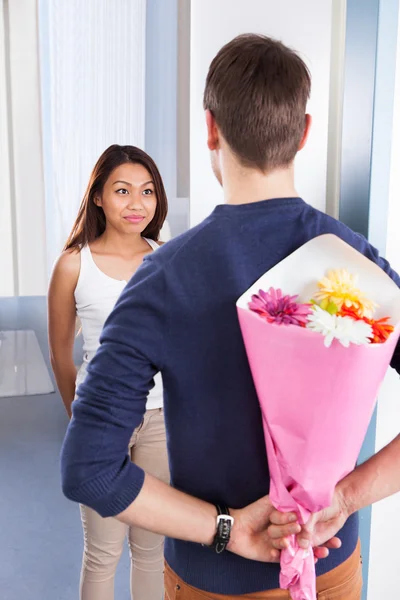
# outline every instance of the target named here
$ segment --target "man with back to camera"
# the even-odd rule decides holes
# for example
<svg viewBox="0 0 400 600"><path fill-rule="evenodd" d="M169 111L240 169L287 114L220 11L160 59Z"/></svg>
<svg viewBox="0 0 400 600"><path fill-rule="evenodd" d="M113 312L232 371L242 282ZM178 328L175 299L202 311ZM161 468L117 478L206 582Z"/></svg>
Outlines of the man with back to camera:
<svg viewBox="0 0 400 600"><path fill-rule="evenodd" d="M332 507L312 517L304 529L297 524L295 515L276 512L268 500L269 476L260 411L238 323L235 304L238 297L263 274L309 240L324 233L335 234L383 268L399 286L400 278L370 244L338 221L314 209L299 198L294 186L294 158L306 142L312 118L305 113L311 85L308 69L297 54L279 42L264 36L250 34L237 37L221 49L210 66L203 99L212 169L223 188L225 204L218 206L201 224L173 240L148 257L127 286L105 326L99 351L89 366L86 382L79 388L62 453L63 491L69 499L88 505L104 516L115 516L123 522L166 535L166 599L213 600L228 598L263 600L289 599L288 593L279 589L279 550L287 545L287 536L296 532L303 548L312 544L317 559L317 589L321 600L335 592L335 600L360 600L362 587L357 510L400 490L400 472L396 465L400 451L400 436L337 485ZM130 462L126 452L131 432L143 419L147 394L156 371L163 374L166 422L172 486L166 485ZM400 372L400 351L396 351L391 365Z"/></svg>

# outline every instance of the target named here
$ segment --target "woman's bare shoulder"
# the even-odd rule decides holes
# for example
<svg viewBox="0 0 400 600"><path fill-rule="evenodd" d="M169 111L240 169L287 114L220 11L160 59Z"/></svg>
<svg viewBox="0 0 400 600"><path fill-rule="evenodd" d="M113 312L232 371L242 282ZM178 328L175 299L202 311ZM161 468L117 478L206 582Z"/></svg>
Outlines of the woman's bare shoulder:
<svg viewBox="0 0 400 600"><path fill-rule="evenodd" d="M80 270L80 248L74 248L63 251L57 260L54 266L53 271L53 277L67 277L74 280L78 278Z"/></svg>

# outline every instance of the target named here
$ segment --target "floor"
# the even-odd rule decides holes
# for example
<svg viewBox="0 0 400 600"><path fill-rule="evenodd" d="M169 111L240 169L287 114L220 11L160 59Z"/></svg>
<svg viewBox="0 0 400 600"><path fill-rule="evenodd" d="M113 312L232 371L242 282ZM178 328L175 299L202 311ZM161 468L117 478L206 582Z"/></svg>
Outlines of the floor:
<svg viewBox="0 0 400 600"><path fill-rule="evenodd" d="M62 495L59 478L59 454L67 423L67 418L58 392L52 394L6 398L0 398L0 530L1 534L0 553L0 600L77 600L82 546L82 536L78 506L66 500ZM42 297L23 298L0 298L0 330L34 330L44 357L49 368L46 323L46 300ZM117 573L115 600L129 600L129 561L126 550ZM81 350L78 340L75 351L75 362L79 365Z"/></svg>

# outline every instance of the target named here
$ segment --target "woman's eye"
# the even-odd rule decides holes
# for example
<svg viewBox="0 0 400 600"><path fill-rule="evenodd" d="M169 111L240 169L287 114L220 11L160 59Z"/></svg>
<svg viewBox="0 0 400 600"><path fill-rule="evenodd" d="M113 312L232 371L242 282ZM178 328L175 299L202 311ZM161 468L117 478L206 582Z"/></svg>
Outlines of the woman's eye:
<svg viewBox="0 0 400 600"><path fill-rule="evenodd" d="M153 190L151 189L147 189L143 191L144 196L145 195L149 195L153 194Z"/></svg>
<svg viewBox="0 0 400 600"><path fill-rule="evenodd" d="M119 189L115 192L118 194L120 194L124 195L128 193L128 190L127 190L123 188Z"/></svg>

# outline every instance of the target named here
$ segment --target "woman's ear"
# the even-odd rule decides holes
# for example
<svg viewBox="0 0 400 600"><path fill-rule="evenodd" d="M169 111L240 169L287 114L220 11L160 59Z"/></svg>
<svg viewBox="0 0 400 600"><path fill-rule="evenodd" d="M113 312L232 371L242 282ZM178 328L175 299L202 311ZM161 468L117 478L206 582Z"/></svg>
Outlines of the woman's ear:
<svg viewBox="0 0 400 600"><path fill-rule="evenodd" d="M95 205L100 207L102 206L102 202L100 197L96 195L93 200L95 204Z"/></svg>

